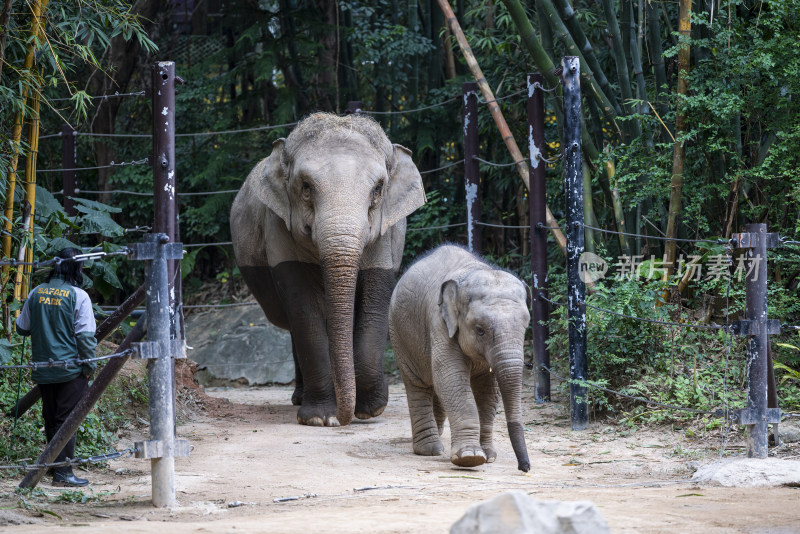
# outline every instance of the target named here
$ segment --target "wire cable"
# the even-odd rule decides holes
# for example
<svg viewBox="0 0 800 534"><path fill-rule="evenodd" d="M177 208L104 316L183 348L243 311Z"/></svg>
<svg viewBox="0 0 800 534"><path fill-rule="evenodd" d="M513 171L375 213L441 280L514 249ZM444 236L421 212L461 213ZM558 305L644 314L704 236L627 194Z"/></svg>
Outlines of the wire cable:
<svg viewBox="0 0 800 534"><path fill-rule="evenodd" d="M102 169L116 167L122 167L127 166L149 164L149 158L144 158L142 159L133 161L116 163L112 161L107 165L90 167L70 168L46 169L37 169L36 173L63 172L72 172L92 170ZM63 191L61 191L62 195Z"/></svg>
<svg viewBox="0 0 800 534"><path fill-rule="evenodd" d="M361 110L357 113L361 113L369 115L400 115L409 113L413 113L430 109L441 107L451 102L458 100L463 97L459 96L456 96L439 103L426 106L418 108L406 110L390 111L381 112L375 111Z"/></svg>

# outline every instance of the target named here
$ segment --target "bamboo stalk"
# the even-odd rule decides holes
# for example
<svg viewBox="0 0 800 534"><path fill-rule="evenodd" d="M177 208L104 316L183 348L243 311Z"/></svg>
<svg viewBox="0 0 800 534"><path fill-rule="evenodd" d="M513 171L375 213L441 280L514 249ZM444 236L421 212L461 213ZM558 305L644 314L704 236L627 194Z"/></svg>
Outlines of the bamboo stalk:
<svg viewBox="0 0 800 534"><path fill-rule="evenodd" d="M26 160L25 200L30 206L30 214L27 230L30 243L33 243L34 236L33 232L35 215L35 195L39 132L40 94L38 90L33 96L33 112L29 122L28 135L30 146ZM16 273L14 292L14 300L17 301L27 296L32 265L23 265ZM25 252L25 262L33 262L33 247L28 247ZM37 72L37 80L40 79Z"/></svg>
<svg viewBox="0 0 800 534"><path fill-rule="evenodd" d="M630 54L633 72L636 82L636 96L639 101L638 113L647 113L648 109L648 100L641 56L640 40L636 31L636 26L633 20L633 2L629 3L631 14L631 21L632 29L630 33Z"/></svg>
<svg viewBox="0 0 800 534"><path fill-rule="evenodd" d="M615 166L613 159L609 156L606 160L606 171L613 186L611 190L612 203L616 225L617 227L619 243L621 253L626 255L631 256L632 246L630 242L630 237L622 234L626 232L626 226L624 213L617 186ZM610 156L610 147L606 147L606 153Z"/></svg>
<svg viewBox="0 0 800 534"><path fill-rule="evenodd" d="M613 90L595 54L592 46L575 15L575 12L568 0L555 0L555 6L561 19L581 51L598 84L613 105L615 110L619 116L622 112Z"/></svg>
<svg viewBox="0 0 800 534"><path fill-rule="evenodd" d="M619 24L614 9L612 0L602 0L603 7L607 25L608 32L612 42L612 47L614 52L618 79L623 98L623 111L627 114L632 111L631 105L631 101L633 97L627 61L625 51L623 45ZM626 121L628 137L631 139L639 136L641 132L638 121Z"/></svg>
<svg viewBox="0 0 800 534"><path fill-rule="evenodd" d="M691 32L691 16L692 0L679 0L679 30L682 42L678 54L678 73L676 123L675 133L676 141L673 145L673 168L670 189L670 198L666 234L666 238L675 238L677 233L677 221L680 214L685 156L684 140L682 136L686 128L686 108L684 100L688 90L687 72L690 65L690 47L688 42ZM663 279L665 282L673 272L677 242L668 240L665 245L665 268Z"/></svg>
<svg viewBox="0 0 800 534"><path fill-rule="evenodd" d="M593 71L586 61L581 50L577 45L575 41L557 12L553 3L551 0L541 0L539 3L544 10L555 37L562 42L567 54L578 56L580 63L581 76L587 83L589 92L598 103L605 118L614 125L619 131L619 127L616 122L617 113L614 105L602 89L596 79Z"/></svg>
<svg viewBox="0 0 800 534"><path fill-rule="evenodd" d="M452 32L456 37L462 52L488 106L491 114L510 153L512 158L516 163L515 167L526 187L530 191L528 164L527 159L522 155L491 90L451 7L448 0L437 0L444 14L446 20ZM550 229L562 253L566 254L566 240L564 234L558 229ZM548 226L553 227L559 226L549 207L546 207L546 221ZM558 81L554 73L555 69L551 68L549 75L553 80Z"/></svg>
<svg viewBox="0 0 800 534"><path fill-rule="evenodd" d="M27 102L29 85L25 84L22 88L22 109L16 117L12 132L12 155L8 172L4 212L3 234L0 240L2 244L2 253L4 258L10 257L12 242L12 234L14 211L14 201L18 161L20 148L24 112ZM23 68L23 72L30 72L33 67L37 43L43 32L42 16L49 0L33 0L31 8L32 12L31 37ZM9 266L3 266L3 281L8 277Z"/></svg>

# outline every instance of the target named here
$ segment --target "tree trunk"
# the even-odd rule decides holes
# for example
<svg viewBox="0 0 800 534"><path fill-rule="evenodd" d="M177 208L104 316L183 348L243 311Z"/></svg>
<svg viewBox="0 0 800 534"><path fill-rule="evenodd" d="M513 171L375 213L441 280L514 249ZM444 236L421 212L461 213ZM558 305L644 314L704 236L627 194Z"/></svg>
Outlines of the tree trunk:
<svg viewBox="0 0 800 534"><path fill-rule="evenodd" d="M330 111L338 111L339 103L336 97L338 90L338 71L337 67L338 59L338 2L334 0L317 0L317 6L320 12L324 29L319 39L322 46L322 50L319 56L318 71L317 105L321 110Z"/></svg>
<svg viewBox="0 0 800 534"><path fill-rule="evenodd" d="M677 223L680 212L683 180L685 151L683 135L686 128L686 108L684 100L688 91L687 72L689 68L691 50L688 42L683 42L678 54L678 82L677 91L678 97L676 119L676 139L673 145L673 168L670 189L670 196L666 234L666 238L675 238L677 234ZM689 39L691 32L691 14L692 0L680 0L679 7L679 29L682 41ZM667 241L665 245L665 268L663 280L667 281L672 272L676 254L676 241Z"/></svg>

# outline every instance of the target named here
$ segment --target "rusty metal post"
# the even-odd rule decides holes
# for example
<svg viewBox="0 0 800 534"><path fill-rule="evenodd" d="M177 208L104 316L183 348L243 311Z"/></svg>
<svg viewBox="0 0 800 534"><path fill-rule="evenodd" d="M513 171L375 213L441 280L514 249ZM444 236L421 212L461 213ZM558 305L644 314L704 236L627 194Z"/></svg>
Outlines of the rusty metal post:
<svg viewBox="0 0 800 534"><path fill-rule="evenodd" d="M734 331L746 337L747 369L747 393L746 408L734 412L737 423L747 426L747 455L751 458L767 458L768 438L768 427L770 423L777 424L780 420L780 408L769 408L768 396L769 362L769 344L768 335L780 333L780 321L767 319L767 249L778 245L778 234L767 234L765 224L747 224L745 233L733 235L736 248L745 249L745 260L746 271L745 280L746 300L745 319L734 324Z"/></svg>
<svg viewBox="0 0 800 534"><path fill-rule="evenodd" d="M478 84L474 82L464 82L462 85L463 103L464 156L466 207L467 205L467 243L468 249L476 254L482 254L481 245L482 241L481 228L477 225L481 217L481 202L482 196L479 163L476 158L478 154Z"/></svg>
<svg viewBox="0 0 800 534"><path fill-rule="evenodd" d="M76 191L76 152L76 144L75 140L76 132L70 125L64 124L61 131L62 147L62 169L64 169L62 178L63 202L64 209L67 215L72 216L76 215L74 198Z"/></svg>
<svg viewBox="0 0 800 534"><path fill-rule="evenodd" d="M588 408L587 387L577 382L588 378L586 351L586 316L585 307L586 285L580 276L580 260L584 250L584 228L581 132L582 121L580 79L580 63L576 56L567 56L562 59L563 111L564 116L563 143L566 208L568 319L570 378L574 381L570 384L571 424L573 430L584 430L588 425Z"/></svg>
<svg viewBox="0 0 800 534"><path fill-rule="evenodd" d="M529 73L526 78L527 94L528 139L530 160L530 181L531 187L528 197L529 204L531 269L532 279L532 305L531 309L534 388L534 395L536 402L550 402L550 374L543 367L550 368L550 355L546 343L549 333L549 307L546 301L548 283L547 246L546 214L546 197L545 176L546 164L543 157L545 147L544 138L544 103L543 76L539 73Z"/></svg>

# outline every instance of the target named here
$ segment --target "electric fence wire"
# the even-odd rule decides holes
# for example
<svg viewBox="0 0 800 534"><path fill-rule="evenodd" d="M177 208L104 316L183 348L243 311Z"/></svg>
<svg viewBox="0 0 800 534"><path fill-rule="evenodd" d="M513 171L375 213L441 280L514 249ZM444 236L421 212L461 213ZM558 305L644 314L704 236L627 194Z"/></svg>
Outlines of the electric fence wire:
<svg viewBox="0 0 800 534"><path fill-rule="evenodd" d="M583 304L587 307L597 311L635 320L668 326L688 328L697 328L714 329L726 331L732 330L729 325L709 325L694 323L677 323L639 317L618 312L595 306L584 302ZM566 303L560 302L549 299L539 292L538 297L551 304L564 307L569 305Z"/></svg>
<svg viewBox="0 0 800 534"><path fill-rule="evenodd" d="M400 115L418 112L439 107L442 107L451 102L461 99L462 97L459 95L438 103L418 108L406 110L390 111L382 111L360 110L357 112L368 115Z"/></svg>
<svg viewBox="0 0 800 534"><path fill-rule="evenodd" d="M55 257L48 260L31 262L20 261L12 258L0 261L0 266L32 266L37 268L49 266L54 264L57 265L63 262L72 262L92 260L107 256L124 255L128 255L129 251L128 247L123 247L119 250L110 252L93 252L75 255L73 258L65 258Z"/></svg>
<svg viewBox="0 0 800 534"><path fill-rule="evenodd" d="M621 235L666 241L693 243L697 243L702 242L706 243L723 244L729 243L730 239L718 239L714 240L708 239L693 239L673 238L658 236L647 235L616 231L592 226L584 223L574 222L573 224L581 225L585 228L610 234Z"/></svg>
<svg viewBox="0 0 800 534"><path fill-rule="evenodd" d="M684 407L670 404L662 403L641 397L634 396L610 389L590 381L566 378L556 373L541 363L540 368L559 380L577 385L590 387L599 390L625 398L655 406L690 413L730 418L733 415L725 410L720 410L710 411Z"/></svg>
<svg viewBox="0 0 800 534"><path fill-rule="evenodd" d="M496 163L485 160L477 156L471 156L476 160L482 163L495 167L508 167L515 166L521 163L526 163L528 159L524 159L516 162L506 163Z"/></svg>
<svg viewBox="0 0 800 534"><path fill-rule="evenodd" d="M88 96L89 99L96 100L102 100L106 101L112 98L119 98L123 97L134 96L138 97L146 95L146 91L142 90L143 91L128 93L122 93L116 92L113 94L102 95L92 96ZM69 98L57 98L47 99L51 102L65 101L69 101L73 100L73 96Z"/></svg>
<svg viewBox="0 0 800 534"><path fill-rule="evenodd" d="M456 161L438 168L422 171L420 171L420 175L423 175L432 173L440 171L460 164L463 164L465 160L461 158L461 160Z"/></svg>
<svg viewBox="0 0 800 534"><path fill-rule="evenodd" d="M122 162L116 163L112 161L107 165L90 167L68 168L46 169L37 169L36 173L63 172L74 172L119 167L148 164L150 162L149 157L129 162ZM63 194L63 191L59 192Z"/></svg>
<svg viewBox="0 0 800 534"><path fill-rule="evenodd" d="M138 351L134 347L121 352L97 357L83 359L75 358L64 360L54 360L31 362L26 364L8 365L0 365L0 371L14 369L32 369L34 370L44 368L66 368L78 367L84 364L107 360L120 357L126 357Z"/></svg>
<svg viewBox="0 0 800 534"><path fill-rule="evenodd" d="M256 131L265 131L288 127L298 124L298 122L292 122L283 124L259 126L250 128L215 131L184 133L176 133L174 137L192 137L205 136L222 135L242 133ZM85 132L74 131L72 135L89 137L112 138L152 138L152 134L105 133ZM39 140L63 136L62 133L39 136Z"/></svg>
<svg viewBox="0 0 800 534"><path fill-rule="evenodd" d="M489 104L503 101L512 98L521 94L527 93L528 89L524 88L516 92L506 95L502 97L495 97L495 99L487 101L480 97L478 97L478 102L482 104Z"/></svg>
<svg viewBox="0 0 800 534"><path fill-rule="evenodd" d="M122 451L117 451L112 453L108 453L100 455L95 455L85 458L78 458L72 459L68 458L64 461L58 462L39 464L38 463L30 464L25 462L15 465L0 465L0 470L20 469L27 470L35 470L70 466L70 467L92 463L100 463L112 460L131 457L139 451L135 448L127 448Z"/></svg>

